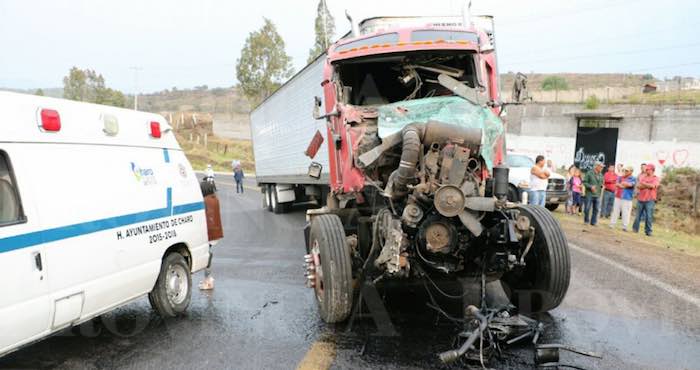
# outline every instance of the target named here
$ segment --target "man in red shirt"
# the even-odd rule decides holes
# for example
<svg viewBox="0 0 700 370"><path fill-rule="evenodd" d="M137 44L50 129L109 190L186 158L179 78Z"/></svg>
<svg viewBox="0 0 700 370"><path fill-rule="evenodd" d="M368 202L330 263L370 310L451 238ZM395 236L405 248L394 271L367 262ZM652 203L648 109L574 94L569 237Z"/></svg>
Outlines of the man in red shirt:
<svg viewBox="0 0 700 370"><path fill-rule="evenodd" d="M616 184L618 176L615 171L615 166L611 164L608 167L607 171L604 176L604 191L602 199L601 214L601 218L609 218L612 212L613 205L615 197L616 188Z"/></svg>
<svg viewBox="0 0 700 370"><path fill-rule="evenodd" d="M654 174L655 168L654 164L649 164L645 167L645 171L644 175L639 177L637 188L639 191L637 198L637 214L633 225L633 229L635 232L639 232L641 220L644 219L645 223L645 233L648 237L652 235L652 227L654 210L657 197L657 190L659 186L659 178Z"/></svg>

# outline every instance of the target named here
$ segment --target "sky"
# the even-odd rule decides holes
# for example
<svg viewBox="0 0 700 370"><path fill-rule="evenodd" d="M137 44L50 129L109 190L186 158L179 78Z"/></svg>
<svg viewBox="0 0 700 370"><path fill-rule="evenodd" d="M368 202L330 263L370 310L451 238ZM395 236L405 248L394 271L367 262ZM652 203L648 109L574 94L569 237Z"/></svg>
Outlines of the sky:
<svg viewBox="0 0 700 370"><path fill-rule="evenodd" d="M236 84L235 65L248 34L262 26L264 17L271 19L284 39L286 52L292 57L295 70L303 68L314 40L314 21L318 0L109 0L0 0L0 87L26 89L62 86L62 79L72 66L93 69L104 75L108 86L130 93L148 93L176 87L180 89L203 85L211 87L229 87ZM700 77L700 41L697 28L700 0L472 0L472 14L494 14L500 72L650 73L660 78L678 75ZM344 34L351 28L344 14L346 9L357 20L380 15L460 15L464 2L459 0L326 0L336 23L336 38Z"/></svg>

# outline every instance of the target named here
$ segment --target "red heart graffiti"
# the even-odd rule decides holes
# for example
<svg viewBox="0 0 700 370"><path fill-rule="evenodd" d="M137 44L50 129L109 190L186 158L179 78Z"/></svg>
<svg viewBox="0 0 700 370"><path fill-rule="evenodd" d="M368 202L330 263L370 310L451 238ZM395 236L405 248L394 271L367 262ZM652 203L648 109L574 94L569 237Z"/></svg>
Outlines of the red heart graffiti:
<svg viewBox="0 0 700 370"><path fill-rule="evenodd" d="M681 166L685 165L687 160L689 156L689 153L687 149L682 149L678 150L673 151L673 160L675 165L677 166Z"/></svg>
<svg viewBox="0 0 700 370"><path fill-rule="evenodd" d="M661 166L663 166L666 161L668 157L668 152L664 151L657 151L656 154L657 159Z"/></svg>

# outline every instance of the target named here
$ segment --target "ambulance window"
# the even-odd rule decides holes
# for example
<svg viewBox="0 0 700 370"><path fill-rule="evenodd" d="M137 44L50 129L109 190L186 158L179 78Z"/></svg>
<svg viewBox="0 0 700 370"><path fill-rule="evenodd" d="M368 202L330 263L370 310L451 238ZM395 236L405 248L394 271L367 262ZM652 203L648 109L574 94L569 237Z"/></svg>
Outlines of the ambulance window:
<svg viewBox="0 0 700 370"><path fill-rule="evenodd" d="M6 153L0 150L0 227L18 223L25 221L25 218L22 209L18 191L17 190L13 172L9 159Z"/></svg>

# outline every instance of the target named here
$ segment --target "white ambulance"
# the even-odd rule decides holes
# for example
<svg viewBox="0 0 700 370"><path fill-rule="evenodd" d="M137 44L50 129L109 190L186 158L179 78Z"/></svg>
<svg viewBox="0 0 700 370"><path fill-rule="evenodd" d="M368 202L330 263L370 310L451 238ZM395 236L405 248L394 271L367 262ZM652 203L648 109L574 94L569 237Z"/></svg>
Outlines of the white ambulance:
<svg viewBox="0 0 700 370"><path fill-rule="evenodd" d="M175 316L184 312L190 302L191 274L208 266L210 243L208 239L203 198L197 178L166 121L159 115L79 102L4 92L0 92L0 356L64 328L81 323L149 293L150 304L163 316Z"/></svg>

